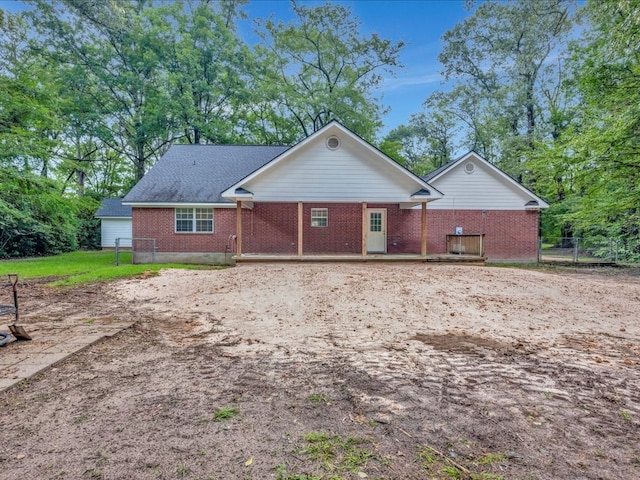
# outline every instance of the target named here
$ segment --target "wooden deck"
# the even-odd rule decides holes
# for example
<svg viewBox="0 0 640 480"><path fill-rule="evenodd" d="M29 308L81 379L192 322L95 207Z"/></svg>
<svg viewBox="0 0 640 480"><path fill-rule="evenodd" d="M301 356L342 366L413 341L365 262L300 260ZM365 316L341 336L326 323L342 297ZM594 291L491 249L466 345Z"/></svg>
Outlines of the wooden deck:
<svg viewBox="0 0 640 480"><path fill-rule="evenodd" d="M364 256L360 254L327 254L307 255L265 254L241 254L243 255L233 257L236 263L293 262L333 262L335 263L346 262L412 262L416 263L437 262L475 264L485 264L484 257L473 255L447 254L429 255L423 256L416 254L371 254Z"/></svg>

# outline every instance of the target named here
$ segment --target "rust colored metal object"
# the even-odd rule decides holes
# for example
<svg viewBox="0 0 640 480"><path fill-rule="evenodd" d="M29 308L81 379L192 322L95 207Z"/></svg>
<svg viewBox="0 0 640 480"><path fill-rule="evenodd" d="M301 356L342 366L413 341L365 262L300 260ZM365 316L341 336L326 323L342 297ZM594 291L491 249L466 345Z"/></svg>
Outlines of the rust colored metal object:
<svg viewBox="0 0 640 480"><path fill-rule="evenodd" d="M14 337L19 340L32 340L31 336L26 331L22 326L18 325L19 319L19 306L17 288L18 278L18 274L9 274L9 279L12 287L14 306L0 306L0 315L5 315L13 313L15 314L15 319L13 324L8 326Z"/></svg>

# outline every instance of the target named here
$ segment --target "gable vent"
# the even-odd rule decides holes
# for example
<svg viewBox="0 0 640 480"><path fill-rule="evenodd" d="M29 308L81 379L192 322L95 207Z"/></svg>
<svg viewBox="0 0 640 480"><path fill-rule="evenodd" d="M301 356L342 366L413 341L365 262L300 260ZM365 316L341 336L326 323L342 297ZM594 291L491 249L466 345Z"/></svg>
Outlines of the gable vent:
<svg viewBox="0 0 640 480"><path fill-rule="evenodd" d="M467 162L464 167L464 171L468 174L470 174L474 172L475 170L475 165L471 162Z"/></svg>
<svg viewBox="0 0 640 480"><path fill-rule="evenodd" d="M338 137L334 136L330 136L326 141L327 148L331 149L329 150L334 150L338 149L340 145L340 141Z"/></svg>

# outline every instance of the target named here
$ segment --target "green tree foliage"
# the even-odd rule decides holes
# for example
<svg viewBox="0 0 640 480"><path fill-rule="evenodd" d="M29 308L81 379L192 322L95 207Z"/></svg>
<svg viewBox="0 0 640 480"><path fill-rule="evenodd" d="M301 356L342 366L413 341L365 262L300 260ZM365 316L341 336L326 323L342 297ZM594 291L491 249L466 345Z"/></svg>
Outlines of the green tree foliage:
<svg viewBox="0 0 640 480"><path fill-rule="evenodd" d="M586 38L575 46L574 67L576 74L572 83L580 97L580 106L568 127L548 151L550 162L539 162L539 169L553 169L551 188L561 201L560 224L569 224L576 235L597 235L618 237L624 240L630 254L640 259L640 49L640 3L623 0L612 0L607 2L591 1L583 8L591 27L586 30Z"/></svg>
<svg viewBox="0 0 640 480"><path fill-rule="evenodd" d="M161 60L167 73L167 87L170 99L170 111L175 117L181 131L175 133L182 136L180 140L190 143L231 143L237 140L238 132L236 126L242 117L243 105L247 103L247 71L251 61L251 55L247 46L243 44L235 33L234 21L241 13L236 8L240 3L222 4L218 10L213 7L217 4L206 2L200 3L174 2L149 11L148 15L154 25L160 25L164 34L161 40L165 51Z"/></svg>
<svg viewBox="0 0 640 480"><path fill-rule="evenodd" d="M168 94L162 83L164 79L160 61L165 46L162 41L164 33L159 26L149 21L147 14L149 8L143 0L135 2L104 2L92 3L81 0L68 0L56 3L41 0L33 16L33 21L51 49L50 55L61 63L77 68L95 86L86 91L101 114L100 139L110 148L131 161L136 178L141 178L152 161L164 152L173 138L171 131L173 118L170 113Z"/></svg>
<svg viewBox="0 0 640 480"><path fill-rule="evenodd" d="M455 89L449 94L437 93L431 100L446 117L452 116L460 118L466 127L468 145L489 159L496 162L515 177L522 177L527 169L526 162L528 154L551 128L545 123L558 114L544 115L551 107L558 108L560 103L552 93L560 80L559 74L562 70L562 60L551 61L551 56L559 53L559 47L567 41L567 36L573 24L571 14L572 2L565 0L520 0L512 2L487 1L479 5L472 15L444 34L444 48L439 56L446 78L458 81ZM555 101L555 105L547 105L551 101Z"/></svg>
<svg viewBox="0 0 640 480"><path fill-rule="evenodd" d="M381 148L384 152L394 147L398 157L391 155L396 160L413 172L419 175L424 175L450 162L456 146L456 135L458 128L454 118L445 116L440 112L435 110L427 113L419 113L411 116L408 125L402 125L392 130L385 138Z"/></svg>
<svg viewBox="0 0 640 480"><path fill-rule="evenodd" d="M73 250L78 247L78 236L79 226L77 202L73 199L63 197L60 193L59 186L53 181L37 175L21 172L14 168L0 168L0 257L30 256L60 253Z"/></svg>
<svg viewBox="0 0 640 480"><path fill-rule="evenodd" d="M53 66L39 55L34 55L28 46L29 24L24 13L14 15L0 11L0 79L0 138L2 147L0 151L0 165L10 165L30 171L35 170L45 176L49 175L50 164L53 153L58 145L57 136L60 122L57 101L57 85L54 80Z"/></svg>
<svg viewBox="0 0 640 480"><path fill-rule="evenodd" d="M329 3L318 6L306 6L292 2L292 7L297 17L294 22L287 24L270 19L262 22L259 32L263 44L256 48L258 56L258 96L249 118L259 126L255 133L268 142L273 140L274 134L286 142L303 139L335 118L364 138L372 140L381 123L382 106L373 93L382 80L382 72L392 73L399 64L398 57L403 44L381 39L375 34L363 37L359 20L347 6Z"/></svg>

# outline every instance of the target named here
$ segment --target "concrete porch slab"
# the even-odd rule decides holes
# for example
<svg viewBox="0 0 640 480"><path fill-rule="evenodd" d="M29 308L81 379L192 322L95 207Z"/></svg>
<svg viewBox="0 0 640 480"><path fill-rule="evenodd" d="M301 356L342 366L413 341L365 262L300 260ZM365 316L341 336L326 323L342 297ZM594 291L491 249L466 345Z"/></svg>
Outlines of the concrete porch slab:
<svg viewBox="0 0 640 480"><path fill-rule="evenodd" d="M126 322L98 325L88 324L44 323L22 324L33 339L29 341L12 341L5 346L0 347L0 392L5 390L49 368L95 343L103 338L110 337L132 326L134 322ZM8 326L0 324L0 331L9 331Z"/></svg>
<svg viewBox="0 0 640 480"><path fill-rule="evenodd" d="M472 255L456 254L443 254L422 256L417 254L369 254L365 255L357 254L307 254L299 256L298 255L276 254L243 254L239 256L232 257L237 263L280 262L333 262L337 263L344 262L436 262L469 263L484 264L485 260L484 257Z"/></svg>

